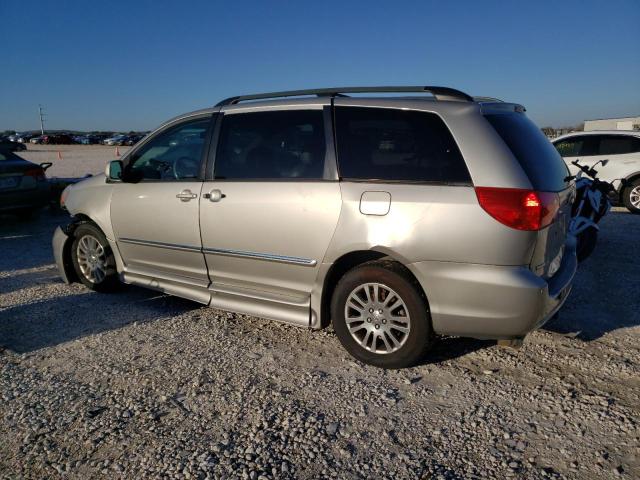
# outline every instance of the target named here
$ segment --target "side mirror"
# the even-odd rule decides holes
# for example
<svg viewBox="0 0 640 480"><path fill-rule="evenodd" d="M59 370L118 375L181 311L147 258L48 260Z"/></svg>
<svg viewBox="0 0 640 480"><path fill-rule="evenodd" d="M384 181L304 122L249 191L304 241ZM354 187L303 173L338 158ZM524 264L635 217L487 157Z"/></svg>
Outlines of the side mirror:
<svg viewBox="0 0 640 480"><path fill-rule="evenodd" d="M602 166L606 166L609 162L609 160L607 159L605 159L601 161Z"/></svg>
<svg viewBox="0 0 640 480"><path fill-rule="evenodd" d="M105 174L108 180L117 182L122 181L122 177L123 165L122 161L118 160L113 160L108 163L105 169Z"/></svg>
<svg viewBox="0 0 640 480"><path fill-rule="evenodd" d="M45 171L54 164L51 162L43 162L39 164L41 168Z"/></svg>

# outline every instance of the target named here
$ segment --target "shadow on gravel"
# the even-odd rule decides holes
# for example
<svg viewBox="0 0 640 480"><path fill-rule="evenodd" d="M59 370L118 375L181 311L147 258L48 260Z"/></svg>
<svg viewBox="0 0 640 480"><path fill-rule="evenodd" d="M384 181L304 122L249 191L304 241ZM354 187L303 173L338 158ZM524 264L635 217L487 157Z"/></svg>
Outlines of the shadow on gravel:
<svg viewBox="0 0 640 480"><path fill-rule="evenodd" d="M497 342L490 340L481 340L468 338L450 337L443 337L434 343L432 348L427 355L426 359L421 364L434 364L456 359L463 356L476 351L493 346Z"/></svg>
<svg viewBox="0 0 640 480"><path fill-rule="evenodd" d="M37 212L31 217L19 217L15 215L0 214L0 266L0 272L26 269L39 267L53 263L53 255L51 247L51 241L55 228L58 224L67 222L69 217L58 212L53 212L47 209Z"/></svg>
<svg viewBox="0 0 640 480"><path fill-rule="evenodd" d="M592 256L580 265L574 281L573 289L558 317L548 322L545 326L546 330L587 341L595 340L612 331L640 325L640 271L637 267L638 259L636 242L640 235L640 216L624 212L613 212L603 219L597 246Z"/></svg>
<svg viewBox="0 0 640 480"><path fill-rule="evenodd" d="M7 277L0 276L0 294L5 294L24 289L41 285L58 283L61 281L59 275L56 265L48 265L48 268L41 268L32 272L14 273Z"/></svg>
<svg viewBox="0 0 640 480"><path fill-rule="evenodd" d="M11 307L0 311L0 346L18 353L28 352L70 341L89 335L120 328L134 322L148 322L181 314L202 307L196 303L148 290L135 287L125 287L122 292L113 294L100 294L88 291Z"/></svg>

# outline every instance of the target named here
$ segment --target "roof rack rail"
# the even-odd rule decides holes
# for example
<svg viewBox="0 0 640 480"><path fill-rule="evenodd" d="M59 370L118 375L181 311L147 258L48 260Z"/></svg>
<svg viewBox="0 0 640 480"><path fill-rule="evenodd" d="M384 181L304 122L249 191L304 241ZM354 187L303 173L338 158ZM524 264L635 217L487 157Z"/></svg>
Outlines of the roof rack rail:
<svg viewBox="0 0 640 480"><path fill-rule="evenodd" d="M217 107L236 104L243 101L302 96L334 97L339 96L344 96L349 93L430 93L438 100L447 100L473 102L474 98L462 91L447 87L433 86L380 86L378 87L342 87L285 91L230 97L214 105Z"/></svg>
<svg viewBox="0 0 640 480"><path fill-rule="evenodd" d="M489 103L491 102L496 103L505 103L504 100L499 99L494 97L478 96L474 96L473 99L476 102L480 103L484 102Z"/></svg>

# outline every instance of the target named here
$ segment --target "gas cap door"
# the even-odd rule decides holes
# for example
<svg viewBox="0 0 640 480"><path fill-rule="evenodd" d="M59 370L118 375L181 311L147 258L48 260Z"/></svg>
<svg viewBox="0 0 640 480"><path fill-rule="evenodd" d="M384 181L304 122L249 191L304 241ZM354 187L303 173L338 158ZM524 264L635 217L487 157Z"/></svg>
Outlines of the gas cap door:
<svg viewBox="0 0 640 480"><path fill-rule="evenodd" d="M391 202L391 193L384 191L366 191L362 193L360 201L360 212L365 215L385 216L389 211Z"/></svg>

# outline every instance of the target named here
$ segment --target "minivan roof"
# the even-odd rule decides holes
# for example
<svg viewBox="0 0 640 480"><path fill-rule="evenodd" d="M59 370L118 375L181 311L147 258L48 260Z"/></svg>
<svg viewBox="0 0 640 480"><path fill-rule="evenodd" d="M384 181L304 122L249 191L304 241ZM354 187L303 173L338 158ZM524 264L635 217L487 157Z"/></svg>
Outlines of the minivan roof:
<svg viewBox="0 0 640 480"><path fill-rule="evenodd" d="M503 101L497 98L480 96L474 97L454 88L438 86L367 86L363 87L339 87L285 91L233 96L220 101L213 107L197 110L179 115L163 123L164 126L177 120L194 116L214 113L225 107L238 105L242 102L247 102L247 106L254 107L284 106L306 104L314 104L329 98L352 98L360 100L370 100L380 104L400 102L443 103L451 105L475 104L480 106L483 113L491 111L526 111L522 105ZM400 95L396 96L368 96L367 94L377 94L403 93L428 93L433 96ZM351 97L347 94L360 94L355 97Z"/></svg>

